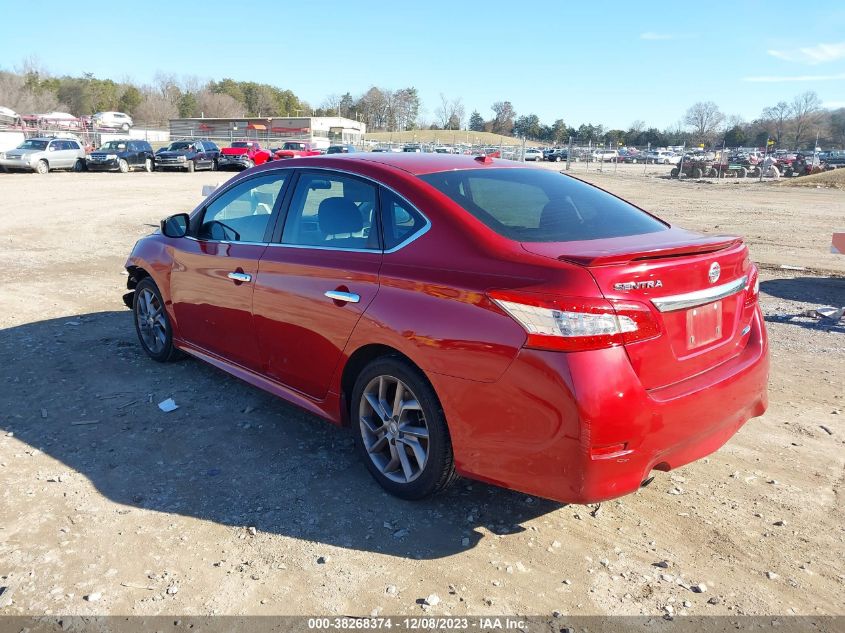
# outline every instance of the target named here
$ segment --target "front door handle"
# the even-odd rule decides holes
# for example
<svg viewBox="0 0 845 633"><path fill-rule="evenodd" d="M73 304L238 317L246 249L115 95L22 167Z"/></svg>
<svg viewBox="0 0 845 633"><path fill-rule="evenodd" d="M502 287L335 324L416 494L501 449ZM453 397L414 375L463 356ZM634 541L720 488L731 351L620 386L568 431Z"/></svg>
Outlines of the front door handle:
<svg viewBox="0 0 845 633"><path fill-rule="evenodd" d="M347 303L357 303L361 300L358 294L336 290L331 290L324 293L326 297L335 301Z"/></svg>
<svg viewBox="0 0 845 633"><path fill-rule="evenodd" d="M252 276L249 274L241 272L231 272L226 276L230 279L236 282L244 283L245 282L251 282Z"/></svg>

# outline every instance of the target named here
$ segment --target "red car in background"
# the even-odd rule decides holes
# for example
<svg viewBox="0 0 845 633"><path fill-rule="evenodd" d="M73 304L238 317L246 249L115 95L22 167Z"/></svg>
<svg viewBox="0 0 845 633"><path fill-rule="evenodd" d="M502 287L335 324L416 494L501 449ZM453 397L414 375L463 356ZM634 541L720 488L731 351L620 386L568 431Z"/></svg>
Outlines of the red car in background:
<svg viewBox="0 0 845 633"><path fill-rule="evenodd" d="M261 165L272 159L271 152L261 147L259 141L247 140L233 142L230 147L221 149L218 161L218 169L234 168L239 169L247 169L257 165Z"/></svg>
<svg viewBox="0 0 845 633"><path fill-rule="evenodd" d="M633 492L656 471L671 470L711 453L767 406L768 344L758 298L758 273L741 238L701 234L678 228L604 191L567 175L489 158L426 154L355 153L265 164L234 177L191 212L163 219L160 231L137 242L126 264L130 305L142 348L156 361L170 361L184 351L338 425L350 425L360 456L373 476L389 492L413 500L437 492L461 475L564 502L596 502Z"/></svg>
<svg viewBox="0 0 845 633"><path fill-rule="evenodd" d="M275 151L275 159L300 158L310 156L317 156L323 153L314 145L308 142L298 141L289 141L284 143L283 147Z"/></svg>

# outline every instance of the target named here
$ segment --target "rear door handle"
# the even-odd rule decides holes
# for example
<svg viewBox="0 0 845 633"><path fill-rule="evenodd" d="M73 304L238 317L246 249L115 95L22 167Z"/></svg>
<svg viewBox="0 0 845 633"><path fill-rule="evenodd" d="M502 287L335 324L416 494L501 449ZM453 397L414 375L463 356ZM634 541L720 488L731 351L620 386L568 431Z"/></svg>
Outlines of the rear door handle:
<svg viewBox="0 0 845 633"><path fill-rule="evenodd" d="M246 282L251 282L252 278L250 274L239 272L231 272L226 276L230 279L234 281L243 283Z"/></svg>
<svg viewBox="0 0 845 633"><path fill-rule="evenodd" d="M360 300L360 295L353 293L334 290L324 292L324 294L326 297L336 301L348 303L358 303Z"/></svg>

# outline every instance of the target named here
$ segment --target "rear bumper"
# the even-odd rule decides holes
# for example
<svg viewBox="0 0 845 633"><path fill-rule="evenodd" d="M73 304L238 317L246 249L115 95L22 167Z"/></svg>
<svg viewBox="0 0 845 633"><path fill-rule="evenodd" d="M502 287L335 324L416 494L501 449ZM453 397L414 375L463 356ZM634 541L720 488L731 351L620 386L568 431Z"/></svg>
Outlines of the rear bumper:
<svg viewBox="0 0 845 633"><path fill-rule="evenodd" d="M449 422L458 471L463 475L539 496L570 503L597 502L634 492L653 470L671 470L701 458L720 448L748 419L764 414L767 406L768 345L761 313L757 308L747 346L739 356L696 377L665 389L646 391L639 382L623 348L566 354L524 349L498 382L486 385L439 375L431 376Z"/></svg>

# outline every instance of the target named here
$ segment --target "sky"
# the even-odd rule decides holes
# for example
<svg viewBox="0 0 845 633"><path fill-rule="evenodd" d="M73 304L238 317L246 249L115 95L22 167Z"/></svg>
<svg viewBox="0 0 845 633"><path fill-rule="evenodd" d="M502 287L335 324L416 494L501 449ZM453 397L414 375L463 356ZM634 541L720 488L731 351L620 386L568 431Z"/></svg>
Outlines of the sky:
<svg viewBox="0 0 845 633"><path fill-rule="evenodd" d="M157 71L206 79L231 78L272 84L293 92L316 108L331 94L359 95L373 85L388 88L417 87L422 100L422 119L433 122L441 93L451 99L461 97L467 116L476 108L485 119L492 118L491 103L510 100L518 114L535 113L547 124L561 117L570 127L590 123L625 129L636 119L659 128L677 125L688 107L698 101L715 101L726 115L738 115L747 121L759 117L764 107L814 89L826 107L845 107L845 4L842 0L697 2L617 1L475 1L296 1L115 2L68 14L68 2L41 1L36 23L27 3L0 0L4 18L0 23L0 69L12 70L30 55L55 75L93 73L96 77L150 83Z"/></svg>

